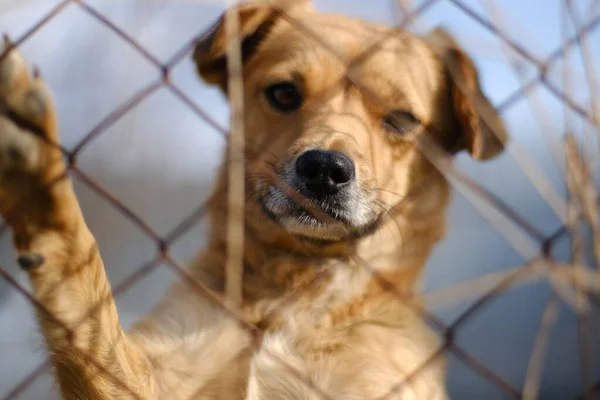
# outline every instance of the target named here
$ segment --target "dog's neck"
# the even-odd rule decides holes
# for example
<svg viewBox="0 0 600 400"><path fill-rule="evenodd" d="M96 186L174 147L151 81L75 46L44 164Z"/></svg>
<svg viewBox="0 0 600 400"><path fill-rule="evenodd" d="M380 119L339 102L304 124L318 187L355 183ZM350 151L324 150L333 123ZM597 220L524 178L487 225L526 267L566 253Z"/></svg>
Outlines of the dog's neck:
<svg viewBox="0 0 600 400"><path fill-rule="evenodd" d="M260 208L247 204L244 244L244 301L250 303L283 296L307 286L314 290L319 290L318 280L327 279L327 269L333 265L359 265L376 273L378 277L388 281L396 287L402 287L412 292L419 280L423 266L434 246L443 237L445 226L445 216L449 195L448 183L442 179L429 186L421 195L417 195L397 210L395 217L385 219L376 231L358 240L335 243L317 243L299 240L286 232L267 217L261 214ZM224 282L224 267L227 253L226 232L227 220L226 201L227 191L223 190L213 196L213 205L210 210L211 234L209 241L211 259L196 263L204 265L207 270L201 275L210 276L214 289L221 290Z"/></svg>

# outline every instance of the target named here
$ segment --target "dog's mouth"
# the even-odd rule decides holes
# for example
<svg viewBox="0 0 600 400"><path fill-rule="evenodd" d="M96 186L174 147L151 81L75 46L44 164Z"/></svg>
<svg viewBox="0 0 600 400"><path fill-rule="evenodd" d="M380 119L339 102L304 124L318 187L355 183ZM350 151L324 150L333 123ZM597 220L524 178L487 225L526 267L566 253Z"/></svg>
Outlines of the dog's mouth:
<svg viewBox="0 0 600 400"><path fill-rule="evenodd" d="M346 195L322 199L312 199L303 195L299 191L295 192L293 198L284 193L276 187L269 187L264 189L257 200L264 213L274 222L296 237L300 239L322 245L332 244L350 240L355 240L367 235L376 230L380 222L380 216L366 207L355 207L354 205L361 202Z"/></svg>

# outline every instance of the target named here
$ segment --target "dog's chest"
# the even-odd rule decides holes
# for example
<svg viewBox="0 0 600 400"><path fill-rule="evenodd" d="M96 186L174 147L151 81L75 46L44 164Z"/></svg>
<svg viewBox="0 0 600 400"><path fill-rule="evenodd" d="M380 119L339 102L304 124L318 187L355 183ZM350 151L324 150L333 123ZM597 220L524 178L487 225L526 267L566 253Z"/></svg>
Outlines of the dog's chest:
<svg viewBox="0 0 600 400"><path fill-rule="evenodd" d="M270 299L257 302L249 311L252 315L253 322L260 328L264 337L278 335L291 343L318 342L307 338L315 336L325 341L335 331L355 318L356 314L360 314L360 305L368 290L372 277L369 273L362 268L346 265L332 264L320 274L320 280L318 276L311 282L313 286L307 290L292 291L276 299Z"/></svg>

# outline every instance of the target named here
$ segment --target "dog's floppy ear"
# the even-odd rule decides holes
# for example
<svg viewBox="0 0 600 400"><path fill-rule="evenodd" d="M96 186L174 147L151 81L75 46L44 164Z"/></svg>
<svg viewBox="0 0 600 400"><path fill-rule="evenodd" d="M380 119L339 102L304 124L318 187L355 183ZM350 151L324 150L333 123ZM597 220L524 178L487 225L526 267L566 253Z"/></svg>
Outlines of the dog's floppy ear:
<svg viewBox="0 0 600 400"><path fill-rule="evenodd" d="M466 149L474 160L487 160L493 158L503 151L505 145L508 140L508 136L501 118L481 89L477 70L472 60L459 46L451 35L442 28L436 28L427 35L426 39L441 56L444 61L444 67L448 77L450 94L460 131L458 140L460 145L459 149Z"/></svg>
<svg viewBox="0 0 600 400"><path fill-rule="evenodd" d="M256 0L234 6L234 10L238 12L239 18L239 32L241 44L241 55L243 64L254 54L259 46L269 34L276 23L284 13L288 15L299 8L306 9L313 8L309 0ZM207 83L218 85L224 90L227 86L227 37L225 29L225 20L227 13L224 13L211 29L196 42L193 57L200 75Z"/></svg>

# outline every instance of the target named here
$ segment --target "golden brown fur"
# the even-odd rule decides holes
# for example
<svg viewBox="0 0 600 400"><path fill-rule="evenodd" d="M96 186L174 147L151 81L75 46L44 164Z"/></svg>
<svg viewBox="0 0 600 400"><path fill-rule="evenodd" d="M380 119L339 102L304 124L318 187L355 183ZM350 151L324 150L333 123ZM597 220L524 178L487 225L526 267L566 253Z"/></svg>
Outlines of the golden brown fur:
<svg viewBox="0 0 600 400"><path fill-rule="evenodd" d="M505 140L502 124L480 89L474 65L445 32L437 30L425 38L340 16L315 13L307 1L278 1L279 9L256 3L239 6L244 56L244 72L247 195L242 316L257 328L251 331L199 293L199 282L220 294L224 287L227 163L221 171L211 206L211 235L206 249L191 263L189 274L199 281L177 283L153 312L126 334L122 329L94 237L87 228L59 150L45 141L59 142L54 108L40 78L31 74L19 54L13 50L0 64L0 212L12 229L20 263L29 273L40 308L38 319L52 358L63 397L69 399L318 399L376 399L390 393L389 399L445 399L444 362L439 356L420 371L421 364L438 354L439 342L420 317L415 293L421 271L434 244L442 238L450 187L419 148L432 143L453 154L465 148L476 159L489 159L501 151ZM357 166L338 218L284 186L294 179L293 163L308 149L341 152ZM221 22L199 42L194 56L200 74L207 82L227 88L226 36ZM302 108L286 113L276 112L262 94L267 86L280 81L293 82L302 91ZM381 126L391 109L410 111L409 129L401 135Z"/></svg>

